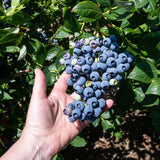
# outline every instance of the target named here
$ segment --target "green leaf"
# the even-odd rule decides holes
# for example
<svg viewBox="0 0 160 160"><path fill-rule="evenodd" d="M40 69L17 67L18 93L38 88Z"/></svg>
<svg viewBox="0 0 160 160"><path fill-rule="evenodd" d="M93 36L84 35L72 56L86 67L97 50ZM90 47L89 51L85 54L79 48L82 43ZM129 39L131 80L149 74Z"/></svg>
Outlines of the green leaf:
<svg viewBox="0 0 160 160"><path fill-rule="evenodd" d="M11 3L11 7L15 8L19 5L20 1L21 0L12 0Z"/></svg>
<svg viewBox="0 0 160 160"><path fill-rule="evenodd" d="M85 139L79 136L78 136L71 142L71 146L76 147L84 147L86 144L85 140L83 140Z"/></svg>
<svg viewBox="0 0 160 160"><path fill-rule="evenodd" d="M92 123L94 127L97 127L98 126L100 122L100 118L98 118Z"/></svg>
<svg viewBox="0 0 160 160"><path fill-rule="evenodd" d="M72 12L71 11L68 7L64 7L63 18L64 24L66 28L70 30L70 32L74 33L75 32L79 32L80 30L80 26L76 18L75 19L75 14Z"/></svg>
<svg viewBox="0 0 160 160"><path fill-rule="evenodd" d="M64 27L60 27L56 32L56 38L67 38L72 35L71 31Z"/></svg>
<svg viewBox="0 0 160 160"><path fill-rule="evenodd" d="M54 83L56 79L56 74L50 71L49 68L45 67L43 67L42 70L44 73L46 77L46 85L49 86L53 86Z"/></svg>
<svg viewBox="0 0 160 160"><path fill-rule="evenodd" d="M136 9L144 7L150 0L134 0L135 4L135 7Z"/></svg>
<svg viewBox="0 0 160 160"><path fill-rule="evenodd" d="M62 50L62 48L55 46L54 46L48 50L47 51L47 55L46 60L51 61L53 58L58 56Z"/></svg>
<svg viewBox="0 0 160 160"><path fill-rule="evenodd" d="M62 160L63 156L63 155L59 153L55 155L52 160Z"/></svg>
<svg viewBox="0 0 160 160"><path fill-rule="evenodd" d="M151 83L152 78L156 78L158 75L157 69L154 64L151 63L146 61L144 61L139 63L138 63L133 70L129 75L128 78L139 81L145 83Z"/></svg>
<svg viewBox="0 0 160 160"><path fill-rule="evenodd" d="M79 20L82 21L91 22L96 21L96 20L101 18L102 16L102 12L100 8L94 3L90 1L82 1L84 2L79 2L73 9L79 16L80 14L80 16Z"/></svg>
<svg viewBox="0 0 160 160"><path fill-rule="evenodd" d="M114 123L113 125L110 121L102 119L101 124L104 130L106 130L114 128Z"/></svg>
<svg viewBox="0 0 160 160"><path fill-rule="evenodd" d="M159 105L159 96L155 95L146 95L145 98L141 103L144 107L148 107L157 106Z"/></svg>
<svg viewBox="0 0 160 160"><path fill-rule="evenodd" d="M118 132L114 132L114 136L118 138L121 138L121 132L120 131Z"/></svg>
<svg viewBox="0 0 160 160"><path fill-rule="evenodd" d="M24 44L21 48L20 53L18 59L19 60L21 60L25 58L27 51L26 46Z"/></svg>
<svg viewBox="0 0 160 160"><path fill-rule="evenodd" d="M10 100L14 98L10 96L7 92L0 90L0 99L1 101L6 100Z"/></svg>
<svg viewBox="0 0 160 160"><path fill-rule="evenodd" d="M154 78L150 81L152 81L146 92L146 94L148 94L159 95L160 97L160 78Z"/></svg>
<svg viewBox="0 0 160 160"><path fill-rule="evenodd" d="M110 119L111 117L110 111L105 111L107 112L105 112L100 116L104 119Z"/></svg>
<svg viewBox="0 0 160 160"><path fill-rule="evenodd" d="M135 98L138 102L142 102L144 100L145 96L145 95L141 87L138 87L133 90L135 94L136 97Z"/></svg>
<svg viewBox="0 0 160 160"><path fill-rule="evenodd" d="M131 11L135 11L135 9L134 2L125 0L114 0L115 3L128 11L133 12Z"/></svg>
<svg viewBox="0 0 160 160"><path fill-rule="evenodd" d="M7 17L7 20L10 24L15 25L21 25L29 22L31 19L30 15L26 14L28 13L22 12L21 11L19 12Z"/></svg>
<svg viewBox="0 0 160 160"><path fill-rule="evenodd" d="M6 52L13 53L21 51L20 50L20 48L16 46L8 46L4 48L0 48L0 52Z"/></svg>
<svg viewBox="0 0 160 160"><path fill-rule="evenodd" d="M44 48L42 45L40 49L36 54L36 61L40 64L42 65L44 63L47 56L47 54L44 50Z"/></svg>
<svg viewBox="0 0 160 160"><path fill-rule="evenodd" d="M111 5L111 0L96 0L98 4L99 3L102 7L106 7L109 8Z"/></svg>

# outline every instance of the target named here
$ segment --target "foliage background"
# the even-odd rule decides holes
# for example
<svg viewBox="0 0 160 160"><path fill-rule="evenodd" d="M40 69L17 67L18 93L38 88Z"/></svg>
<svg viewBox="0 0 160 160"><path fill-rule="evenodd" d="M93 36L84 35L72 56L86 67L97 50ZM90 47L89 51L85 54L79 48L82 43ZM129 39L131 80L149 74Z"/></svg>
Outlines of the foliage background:
<svg viewBox="0 0 160 160"><path fill-rule="evenodd" d="M160 85L160 5L159 0L94 0L90 1L76 0L21 0L12 0L11 7L4 9L4 2L0 0L0 154L2 154L18 139L25 124L26 114L31 95L34 78L34 69L38 67L42 69L46 76L47 80L47 92L49 93L57 79L65 68L59 64L59 60L65 52L72 52L69 48L69 42L81 38L85 38L92 35L101 37L113 34L117 36L121 51L126 50L132 54L135 58L134 63L122 82L119 85L119 90L113 91L115 93L106 96L113 97L115 101L116 107L104 113L93 123L94 127L101 126L106 132L106 134L111 134L119 138L121 137L120 126L120 120L127 111L147 109L147 116L152 118L155 133L160 133L160 109L159 107ZM86 142L82 132L70 145L77 147L85 146ZM55 158L60 158L57 154Z"/></svg>

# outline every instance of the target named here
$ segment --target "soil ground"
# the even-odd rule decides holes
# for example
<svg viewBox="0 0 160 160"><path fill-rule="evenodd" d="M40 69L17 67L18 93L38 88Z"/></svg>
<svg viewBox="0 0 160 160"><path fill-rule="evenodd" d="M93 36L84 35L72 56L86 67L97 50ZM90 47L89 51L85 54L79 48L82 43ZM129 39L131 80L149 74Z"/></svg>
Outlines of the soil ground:
<svg viewBox="0 0 160 160"><path fill-rule="evenodd" d="M132 160L160 160L160 135L155 134L152 124L152 123L151 119L146 116L146 111L144 110L137 110L126 114L121 120L121 124L120 128L121 128L122 135L120 139L114 137L108 134L104 131L100 125L96 128L92 125L90 125L86 128L82 132L85 139L87 143L85 147L77 148L73 147L69 145L67 148L60 152L63 156L65 160L121 160L125 160L123 159Z"/></svg>

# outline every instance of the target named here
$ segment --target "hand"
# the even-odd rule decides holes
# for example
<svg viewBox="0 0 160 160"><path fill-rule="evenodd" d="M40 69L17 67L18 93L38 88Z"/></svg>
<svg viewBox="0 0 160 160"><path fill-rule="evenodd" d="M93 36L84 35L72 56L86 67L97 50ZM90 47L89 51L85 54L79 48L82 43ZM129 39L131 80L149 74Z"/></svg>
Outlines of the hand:
<svg viewBox="0 0 160 160"><path fill-rule="evenodd" d="M82 129L86 127L90 122L86 120L83 122L78 121L78 120L73 123L71 123L66 115L64 115L63 111L67 104L73 101L75 96L75 93L68 95L66 92L68 86L66 82L69 76L66 72L61 75L50 94L47 97L46 92L46 83L45 76L40 69L35 69L35 82L33 87L33 91L28 111L25 128L22 133L21 139L25 141L32 141L33 143L37 143L39 150L42 150L38 152L39 159L43 159L41 156L45 157L44 159L50 159L58 152L62 149L68 144L80 133ZM105 110L109 109L113 104L113 100L106 100L106 106ZM47 155L43 155L45 153Z"/></svg>

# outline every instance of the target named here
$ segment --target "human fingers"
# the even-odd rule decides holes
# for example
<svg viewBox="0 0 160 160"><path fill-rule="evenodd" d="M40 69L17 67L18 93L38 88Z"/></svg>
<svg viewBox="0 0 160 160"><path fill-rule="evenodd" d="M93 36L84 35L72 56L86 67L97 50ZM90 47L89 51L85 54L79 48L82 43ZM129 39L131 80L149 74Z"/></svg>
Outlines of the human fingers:
<svg viewBox="0 0 160 160"><path fill-rule="evenodd" d="M37 98L41 98L39 99L46 97L46 79L44 74L41 70L37 68L36 70L35 68L35 79L33 88L32 97L32 98L36 97Z"/></svg>

